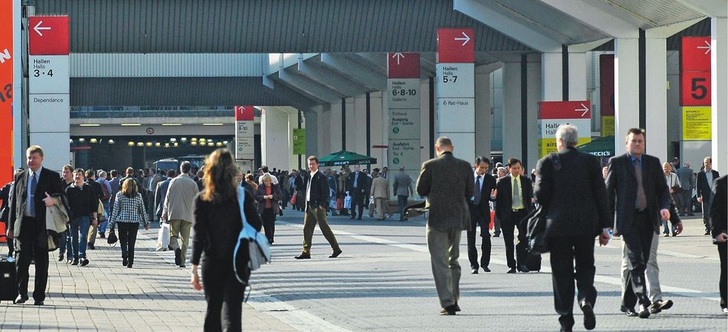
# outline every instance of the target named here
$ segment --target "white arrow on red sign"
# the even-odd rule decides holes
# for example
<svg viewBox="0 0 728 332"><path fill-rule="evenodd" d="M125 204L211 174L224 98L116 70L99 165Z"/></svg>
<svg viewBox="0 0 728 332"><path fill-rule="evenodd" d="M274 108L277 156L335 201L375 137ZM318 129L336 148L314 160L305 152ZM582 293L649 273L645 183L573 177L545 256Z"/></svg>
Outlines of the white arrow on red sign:
<svg viewBox="0 0 728 332"><path fill-rule="evenodd" d="M397 60L397 65L400 65L400 60L404 59L406 57L401 53L396 53L391 57Z"/></svg>
<svg viewBox="0 0 728 332"><path fill-rule="evenodd" d="M698 49L706 49L705 53L703 54L707 54L711 51L712 47L711 43L709 41L705 41L703 42L707 45L703 46L697 46Z"/></svg>
<svg viewBox="0 0 728 332"><path fill-rule="evenodd" d="M583 117L589 110L589 108L582 103L580 104L582 108L577 108L573 111L578 112L582 112L581 116Z"/></svg>
<svg viewBox="0 0 728 332"><path fill-rule="evenodd" d="M43 32L42 34L41 30L51 30L51 27L43 27L40 25L44 22L41 20L35 25L34 29L38 35L43 36Z"/></svg>
<svg viewBox="0 0 728 332"><path fill-rule="evenodd" d="M470 40L470 37L463 31L462 33L463 37L457 37L453 39L455 40L460 41L464 41L463 42L461 46L465 46Z"/></svg>

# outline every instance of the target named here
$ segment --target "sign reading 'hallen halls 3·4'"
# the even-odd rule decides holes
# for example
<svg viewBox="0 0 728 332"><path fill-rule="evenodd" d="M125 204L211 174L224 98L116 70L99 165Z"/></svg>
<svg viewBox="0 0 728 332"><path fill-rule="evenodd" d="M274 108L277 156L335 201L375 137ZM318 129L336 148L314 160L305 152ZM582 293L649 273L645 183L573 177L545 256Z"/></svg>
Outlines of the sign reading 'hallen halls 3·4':
<svg viewBox="0 0 728 332"><path fill-rule="evenodd" d="M420 83L420 53L388 53L388 80L387 101L389 117L388 149L387 166L397 169L404 167L409 173L416 174L420 165L420 95L419 91Z"/></svg>
<svg viewBox="0 0 728 332"><path fill-rule="evenodd" d="M28 18L29 54L28 64L29 76L29 128L30 144L40 145L46 151L70 151L70 107L69 48L70 44L68 16L32 16ZM69 162L68 153L52 153L45 155L43 166L58 170Z"/></svg>

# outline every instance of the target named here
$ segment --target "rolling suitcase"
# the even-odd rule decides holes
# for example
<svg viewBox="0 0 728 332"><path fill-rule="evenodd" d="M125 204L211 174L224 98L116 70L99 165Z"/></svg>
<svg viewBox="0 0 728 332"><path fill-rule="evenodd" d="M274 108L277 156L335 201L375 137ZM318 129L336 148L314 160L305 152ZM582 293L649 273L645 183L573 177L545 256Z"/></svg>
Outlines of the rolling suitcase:
<svg viewBox="0 0 728 332"><path fill-rule="evenodd" d="M529 272L540 272L541 268L542 258L540 254L534 254L530 252L528 252L527 251L525 261L526 259L525 266Z"/></svg>
<svg viewBox="0 0 728 332"><path fill-rule="evenodd" d="M16 269L14 260L10 261L5 257L1 257L0 260L0 301L13 301L17 296Z"/></svg>

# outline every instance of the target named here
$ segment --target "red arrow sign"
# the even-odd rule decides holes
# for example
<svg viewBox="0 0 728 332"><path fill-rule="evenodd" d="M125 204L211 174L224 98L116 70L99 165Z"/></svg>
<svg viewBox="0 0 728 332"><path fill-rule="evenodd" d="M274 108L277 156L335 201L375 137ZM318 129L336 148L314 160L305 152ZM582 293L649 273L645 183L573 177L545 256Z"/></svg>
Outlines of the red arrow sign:
<svg viewBox="0 0 728 332"><path fill-rule="evenodd" d="M29 18L29 55L69 55L69 21L68 16L34 16Z"/></svg>
<svg viewBox="0 0 728 332"><path fill-rule="evenodd" d="M583 100L585 101L549 101L539 102L539 110L538 119L591 119L591 114L589 106L590 105L589 101Z"/></svg>
<svg viewBox="0 0 728 332"><path fill-rule="evenodd" d="M388 61L388 78L420 78L420 58L419 53L387 53Z"/></svg>
<svg viewBox="0 0 728 332"><path fill-rule="evenodd" d="M682 71L711 71L711 37L683 37L682 40L681 55Z"/></svg>
<svg viewBox="0 0 728 332"><path fill-rule="evenodd" d="M253 121L254 119L254 107L252 106L235 106L235 115L236 121Z"/></svg>
<svg viewBox="0 0 728 332"><path fill-rule="evenodd" d="M438 52L437 59L438 63L474 63L474 31L470 28L439 28L437 34L437 48Z"/></svg>

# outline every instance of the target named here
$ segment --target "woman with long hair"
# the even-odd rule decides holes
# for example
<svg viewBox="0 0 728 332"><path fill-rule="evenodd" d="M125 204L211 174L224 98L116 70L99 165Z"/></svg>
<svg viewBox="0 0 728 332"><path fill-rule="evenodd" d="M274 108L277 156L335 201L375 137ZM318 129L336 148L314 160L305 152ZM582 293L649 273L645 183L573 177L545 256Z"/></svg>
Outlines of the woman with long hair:
<svg viewBox="0 0 728 332"><path fill-rule="evenodd" d="M272 184L272 175L267 173L262 176L262 184L259 185L255 193L255 197L258 203L258 212L261 216L266 237L271 245L274 241L274 236L276 215L280 212L280 208L278 202L281 198L281 192L278 184Z"/></svg>
<svg viewBox="0 0 728 332"><path fill-rule="evenodd" d="M144 202L138 188L136 181L123 181L122 188L116 195L114 202L113 215L109 222L110 232L113 233L117 222L119 227L119 240L121 247L123 265L131 269L134 261L134 255L136 239L140 223L144 226L145 230L149 229L150 223L145 209Z"/></svg>
<svg viewBox="0 0 728 332"><path fill-rule="evenodd" d="M227 149L217 149L205 160L204 189L195 197L193 205L194 220L193 224L194 234L193 243L191 284L195 290L204 290L207 305L207 309L204 327L204 331L242 331L241 315L245 286L236 279L233 267L233 254L238 235L242 228L242 219L238 200L237 177L239 170L233 162L233 157ZM259 231L263 225L255 207L255 199L250 191L245 190L244 213L248 223ZM201 263L202 285L197 269Z"/></svg>

